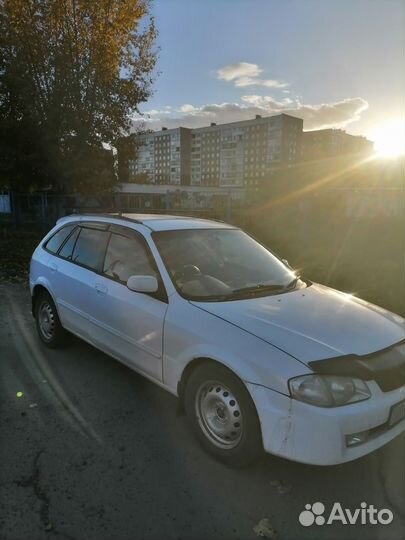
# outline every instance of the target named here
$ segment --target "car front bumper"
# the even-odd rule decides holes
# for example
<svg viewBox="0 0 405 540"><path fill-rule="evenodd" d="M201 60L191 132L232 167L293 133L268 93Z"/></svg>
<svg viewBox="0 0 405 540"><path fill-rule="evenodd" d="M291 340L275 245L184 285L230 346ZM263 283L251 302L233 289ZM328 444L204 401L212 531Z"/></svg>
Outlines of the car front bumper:
<svg viewBox="0 0 405 540"><path fill-rule="evenodd" d="M333 465L351 461L367 454L381 447L405 431L405 417L393 426L388 425L393 405L405 400L405 386L390 392L383 393L375 382L370 382L369 386L373 396L366 401L333 408L323 408L304 403L259 385L246 383L257 409L261 425L264 449L268 452L295 461L316 465ZM348 446L348 441L354 434L363 434L364 441L352 446Z"/></svg>

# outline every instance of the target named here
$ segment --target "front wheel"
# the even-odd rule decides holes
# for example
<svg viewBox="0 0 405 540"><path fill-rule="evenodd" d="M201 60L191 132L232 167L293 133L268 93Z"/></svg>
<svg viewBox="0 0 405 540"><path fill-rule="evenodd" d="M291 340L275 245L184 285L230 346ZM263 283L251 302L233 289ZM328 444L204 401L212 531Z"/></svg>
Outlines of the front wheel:
<svg viewBox="0 0 405 540"><path fill-rule="evenodd" d="M50 295L44 291L39 294L35 301L35 320L38 334L41 340L50 348L57 348L66 344L66 332L63 328L60 322L55 305Z"/></svg>
<svg viewBox="0 0 405 540"><path fill-rule="evenodd" d="M198 366L191 374L188 380L185 393L185 405L187 417L195 434L208 451L223 462L236 466L242 466L251 462L260 455L262 448L260 424L254 404L244 384L230 371L226 368L213 362L208 362Z"/></svg>

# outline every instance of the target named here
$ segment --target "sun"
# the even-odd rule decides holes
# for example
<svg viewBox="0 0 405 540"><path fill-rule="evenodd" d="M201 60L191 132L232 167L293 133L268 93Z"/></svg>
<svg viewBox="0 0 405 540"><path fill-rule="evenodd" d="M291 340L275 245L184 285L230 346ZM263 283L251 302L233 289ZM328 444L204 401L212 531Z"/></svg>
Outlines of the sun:
<svg viewBox="0 0 405 540"><path fill-rule="evenodd" d="M377 154L384 157L396 157L405 154L405 121L398 118L386 122L376 127L372 134L371 138L374 142L374 149Z"/></svg>

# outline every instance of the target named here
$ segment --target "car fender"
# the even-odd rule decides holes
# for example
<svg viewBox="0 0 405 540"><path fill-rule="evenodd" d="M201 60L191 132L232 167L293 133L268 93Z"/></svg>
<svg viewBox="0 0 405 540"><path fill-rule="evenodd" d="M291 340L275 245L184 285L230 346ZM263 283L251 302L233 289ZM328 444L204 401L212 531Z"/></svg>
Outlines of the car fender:
<svg viewBox="0 0 405 540"><path fill-rule="evenodd" d="M44 288L51 297L55 305L55 306L57 310L57 304L56 299L52 291L51 285L48 279L44 276L38 276L38 278L34 279L36 280L32 282L30 278L30 288L32 300L32 305L33 315L34 313L34 291L37 286L40 286Z"/></svg>
<svg viewBox="0 0 405 540"><path fill-rule="evenodd" d="M192 362L201 359L210 359L222 364L233 372L243 381L262 385L281 393L288 394L288 380L292 377L313 372L308 367L290 355L259 338L193 305L178 295L174 295L170 298L169 307L165 319L164 336L163 375L164 383L175 393L185 371Z"/></svg>

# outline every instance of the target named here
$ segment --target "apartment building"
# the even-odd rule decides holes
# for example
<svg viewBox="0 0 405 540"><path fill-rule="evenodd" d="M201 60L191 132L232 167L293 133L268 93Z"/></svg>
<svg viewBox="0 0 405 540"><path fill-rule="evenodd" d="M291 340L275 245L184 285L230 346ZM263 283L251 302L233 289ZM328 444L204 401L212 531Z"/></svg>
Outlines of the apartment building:
<svg viewBox="0 0 405 540"><path fill-rule="evenodd" d="M289 115L282 114L265 118L257 115L255 119L218 125L213 123L209 126L195 129L179 128L169 129L132 136L133 153L125 162L125 168L120 166L122 181L147 184L166 184L220 187L247 187L257 185L270 169L299 160L301 156L301 143L303 120Z"/></svg>
<svg viewBox="0 0 405 540"><path fill-rule="evenodd" d="M373 142L362 136L357 136L351 135L340 129L324 129L312 131L303 132L302 137L302 159L305 161L329 158L351 154L370 155L373 151Z"/></svg>
<svg viewBox="0 0 405 540"><path fill-rule="evenodd" d="M257 185L271 168L298 160L301 154L301 140L303 120L284 114L275 116L263 117L257 115L255 119L219 125L212 125L192 130L191 159L191 185L199 185L229 187L239 187Z"/></svg>
<svg viewBox="0 0 405 540"><path fill-rule="evenodd" d="M133 144L133 154L127 161L128 166L127 177L128 181L143 184L157 184L190 185L190 160L191 130L180 127L173 129L168 129L164 128L158 132L151 132L143 133L132 138Z"/></svg>

